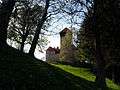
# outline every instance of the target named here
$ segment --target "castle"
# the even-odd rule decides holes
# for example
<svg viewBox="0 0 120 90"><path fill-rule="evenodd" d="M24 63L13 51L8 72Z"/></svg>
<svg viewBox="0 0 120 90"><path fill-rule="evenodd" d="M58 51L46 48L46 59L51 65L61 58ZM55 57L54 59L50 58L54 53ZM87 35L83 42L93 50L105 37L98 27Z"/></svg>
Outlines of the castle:
<svg viewBox="0 0 120 90"><path fill-rule="evenodd" d="M72 40L73 39L73 35L72 31L67 28L63 29L60 33L60 50L58 47L56 48L49 47L46 51L46 61L50 63L52 63L56 62L61 61L69 63L73 63L74 61L74 56L75 52L74 54L75 49L75 45L74 47Z"/></svg>

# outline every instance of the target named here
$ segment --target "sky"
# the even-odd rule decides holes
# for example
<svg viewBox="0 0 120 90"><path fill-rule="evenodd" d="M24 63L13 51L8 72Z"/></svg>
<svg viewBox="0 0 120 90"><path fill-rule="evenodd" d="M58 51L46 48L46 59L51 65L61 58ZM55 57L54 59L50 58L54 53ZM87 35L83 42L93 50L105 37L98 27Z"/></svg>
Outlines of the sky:
<svg viewBox="0 0 120 90"><path fill-rule="evenodd" d="M45 58L46 54L46 51L48 47L54 47L52 48L56 47L55 48L59 47L60 49L60 37L59 32L63 30L63 29L67 27L68 28L70 29L70 24L68 24L63 20L61 18L61 20L57 22L47 29L49 29L49 31L53 31L54 33L53 32L51 36L47 36L48 42L49 42L46 46L42 54L36 47L35 53L34 54L36 58L44 61L46 60L46 56ZM19 48L21 46L19 45L15 42L11 41L12 40L7 39L8 45L9 43L10 47L12 42L12 47L16 48ZM30 48L30 45L27 44L27 46L26 44L24 49L26 53L28 53ZM17 47L16 46L17 44Z"/></svg>
<svg viewBox="0 0 120 90"><path fill-rule="evenodd" d="M51 46L52 47L59 47L60 49L60 39L59 32L63 30L63 29L67 27L68 29L70 27L70 23L69 25L66 21L63 20L65 19L62 19L58 21L58 20L54 18L54 21L52 22L51 23L52 26L48 28L50 30L48 31L53 31L56 35L47 36L49 42L44 51L44 53L38 52L40 51L36 49L35 52L35 57L39 59L45 60L45 57L46 53L45 53L47 48ZM29 44L25 49L25 50L27 53L30 47ZM14 48L16 43L14 41L13 46ZM7 40L8 43L10 44L11 41ZM0 1L1 3L1 0Z"/></svg>
<svg viewBox="0 0 120 90"><path fill-rule="evenodd" d="M52 35L47 37L49 42L48 45L47 45L45 50L44 53L40 53L37 49L35 52L35 57L39 59L42 59L44 62L45 60L46 56L45 58L46 54L46 49L51 46L52 47L54 48L55 46L55 48L58 47L60 48L60 37L59 32L63 30L63 29L67 27L68 29L70 26L71 25L64 22L62 21L64 20L59 20L61 21L56 22L56 24L55 24L51 27L48 29L51 31L56 31L54 32L58 34L54 35Z"/></svg>
<svg viewBox="0 0 120 90"><path fill-rule="evenodd" d="M59 47L60 49L60 39L59 32L63 30L65 28L69 28L70 30L70 27L74 27L70 25L72 24L68 23L70 19L70 17L66 17L65 13L63 18L62 16L63 19L58 20L59 15L60 16L58 13L58 17L54 18L54 21L51 22L51 27L48 28L48 31L53 31L56 35L47 36L49 42L44 51L44 53L38 52L40 51L36 49L35 53L35 57L39 59L45 60L45 56L47 54L45 53L47 48L51 46L52 47ZM77 19L75 16L74 20L77 21L81 22L79 21L81 21L81 18L80 20L78 16ZM28 46L24 49L28 52L30 46ZM76 27L78 26L73 26ZM1 0L0 1L1 3ZM65 20L66 19L68 20Z"/></svg>
<svg viewBox="0 0 120 90"><path fill-rule="evenodd" d="M71 27L78 27L76 26L71 26L71 24L67 22L67 20L65 18L58 20L57 17L53 19L55 20L51 22L52 27L51 25L48 29L48 31L51 31L55 33L51 33L54 35L48 36L48 40L49 42L45 49L44 53L40 53L37 49L35 52L35 57L39 59L41 59L45 61L45 60L46 56L45 58L46 54L46 49L51 46L52 47L54 48L55 46L55 48L58 47L60 48L60 37L59 32L63 30L64 28L68 28L71 29Z"/></svg>

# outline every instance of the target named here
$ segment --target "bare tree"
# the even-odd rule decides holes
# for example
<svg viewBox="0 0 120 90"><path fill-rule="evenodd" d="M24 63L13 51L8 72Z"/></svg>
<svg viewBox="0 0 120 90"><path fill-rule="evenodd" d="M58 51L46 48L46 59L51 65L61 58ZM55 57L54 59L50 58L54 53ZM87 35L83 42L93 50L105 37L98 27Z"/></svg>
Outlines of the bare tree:
<svg viewBox="0 0 120 90"><path fill-rule="evenodd" d="M39 35L41 31L43 25L47 18L47 14L49 13L47 13L49 6L50 0L46 0L46 3L43 15L42 16L42 17L38 22L37 28L35 32L34 38L32 42L31 47L29 51L29 54L32 56L34 56L34 52L37 44L38 43Z"/></svg>

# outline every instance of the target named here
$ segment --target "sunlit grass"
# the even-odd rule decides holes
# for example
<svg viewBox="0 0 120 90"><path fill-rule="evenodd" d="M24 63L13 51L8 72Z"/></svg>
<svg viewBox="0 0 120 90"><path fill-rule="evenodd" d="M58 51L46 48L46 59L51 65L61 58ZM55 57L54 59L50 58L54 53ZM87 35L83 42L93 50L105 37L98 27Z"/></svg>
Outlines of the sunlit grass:
<svg viewBox="0 0 120 90"><path fill-rule="evenodd" d="M95 80L95 76L88 70L90 69L83 68L73 67L69 65L62 65L58 64L60 65L54 65L56 66L74 75L77 76L81 77L90 81L94 81Z"/></svg>
<svg viewBox="0 0 120 90"><path fill-rule="evenodd" d="M115 84L112 80L106 79L107 83L107 85L110 89L111 87L111 90L120 90L120 86Z"/></svg>
<svg viewBox="0 0 120 90"><path fill-rule="evenodd" d="M85 79L89 81L95 81L95 75L90 72L90 69L85 68L73 67L69 65L56 64L52 64L55 66L61 68L61 69L74 75ZM120 90L120 86L119 86L112 82L114 81L107 79L106 78L107 84L107 85L110 89L111 90Z"/></svg>

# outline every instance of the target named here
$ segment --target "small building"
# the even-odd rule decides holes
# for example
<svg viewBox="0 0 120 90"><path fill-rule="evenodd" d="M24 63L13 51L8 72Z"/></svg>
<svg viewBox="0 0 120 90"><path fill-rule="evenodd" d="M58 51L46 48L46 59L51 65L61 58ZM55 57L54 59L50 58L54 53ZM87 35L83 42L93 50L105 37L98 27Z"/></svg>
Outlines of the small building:
<svg viewBox="0 0 120 90"><path fill-rule="evenodd" d="M59 60L59 55L60 51L59 47L55 48L49 47L46 51L46 61L49 62L55 62Z"/></svg>

